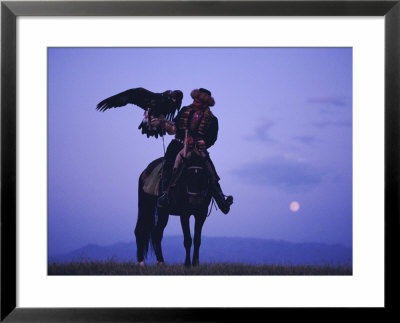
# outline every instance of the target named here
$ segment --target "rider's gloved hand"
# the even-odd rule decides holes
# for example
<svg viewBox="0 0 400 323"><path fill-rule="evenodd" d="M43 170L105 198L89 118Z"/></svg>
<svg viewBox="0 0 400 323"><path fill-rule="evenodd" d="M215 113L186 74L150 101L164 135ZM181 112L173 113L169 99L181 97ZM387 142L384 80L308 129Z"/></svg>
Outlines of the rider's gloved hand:
<svg viewBox="0 0 400 323"><path fill-rule="evenodd" d="M176 134L176 128L174 123L170 121L164 119L163 122L163 126L166 132L171 135L174 134Z"/></svg>
<svg viewBox="0 0 400 323"><path fill-rule="evenodd" d="M150 123L151 127L156 128L160 126L161 122L162 121L158 118L152 118L150 121Z"/></svg>
<svg viewBox="0 0 400 323"><path fill-rule="evenodd" d="M156 128L160 127L160 125L162 126L165 121L165 117L162 115L158 116L160 117L155 117L151 116L150 119L150 123L151 127Z"/></svg>

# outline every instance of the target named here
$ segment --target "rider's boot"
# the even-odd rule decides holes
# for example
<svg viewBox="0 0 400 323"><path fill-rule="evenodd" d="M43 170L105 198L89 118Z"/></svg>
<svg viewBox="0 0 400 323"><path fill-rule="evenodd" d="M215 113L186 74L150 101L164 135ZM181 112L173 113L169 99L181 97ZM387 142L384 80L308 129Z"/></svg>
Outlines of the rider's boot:
<svg viewBox="0 0 400 323"><path fill-rule="evenodd" d="M230 206L232 205L233 201L233 197L230 195L225 198L225 196L223 193L219 183L215 180L212 185L213 187L213 197L215 200L218 206L223 213L226 214L230 211Z"/></svg>
<svg viewBox="0 0 400 323"><path fill-rule="evenodd" d="M208 171L210 175L211 185L212 191L212 195L221 211L225 214L227 214L230 210L230 206L231 206L233 202L233 198L231 195L226 197L226 199L225 200L225 195L223 193L221 187L219 183L219 179L220 179L211 160L207 154L207 158L205 159L205 163L207 167Z"/></svg>

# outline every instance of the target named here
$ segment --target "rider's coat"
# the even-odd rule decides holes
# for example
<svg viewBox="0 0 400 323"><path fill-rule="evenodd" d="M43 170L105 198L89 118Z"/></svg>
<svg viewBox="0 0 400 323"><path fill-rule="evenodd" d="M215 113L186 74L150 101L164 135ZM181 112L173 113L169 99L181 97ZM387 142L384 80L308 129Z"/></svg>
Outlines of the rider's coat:
<svg viewBox="0 0 400 323"><path fill-rule="evenodd" d="M201 109L197 109L192 105L183 107L174 120L176 129L175 140L172 140L167 149L165 157L164 171L172 171L177 156L184 146L185 131L188 130L188 136L193 139L194 144L199 140L204 140L207 149L210 147L216 142L218 134L218 119L212 113L208 107ZM219 181L219 177L212 162L207 153L206 154L206 158L210 166L213 177Z"/></svg>
<svg viewBox="0 0 400 323"><path fill-rule="evenodd" d="M217 139L218 131L218 120L207 106L205 109L196 109L191 105L183 108L182 109L174 120L176 127L176 134L175 138L180 140L184 140L185 134L185 130L188 129L188 135L193 138L194 142L202 139L205 143L207 148L211 147L215 143Z"/></svg>

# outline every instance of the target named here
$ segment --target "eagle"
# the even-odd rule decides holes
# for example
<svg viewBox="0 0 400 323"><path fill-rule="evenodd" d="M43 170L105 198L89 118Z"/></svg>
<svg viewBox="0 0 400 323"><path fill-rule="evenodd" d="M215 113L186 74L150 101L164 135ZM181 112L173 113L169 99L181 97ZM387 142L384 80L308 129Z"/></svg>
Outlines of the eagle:
<svg viewBox="0 0 400 323"><path fill-rule="evenodd" d="M133 104L145 110L145 117L137 129L142 129L142 134L146 134L148 137L153 136L157 138L160 135L164 135L165 131L159 128L155 129L150 126L150 117L158 117L163 116L170 121L175 117L175 113L179 112L182 103L183 95L182 91L178 90L168 90L161 93L155 93L141 87L137 88L133 88L112 96L98 103L96 110L103 112L109 109L125 106L128 104Z"/></svg>

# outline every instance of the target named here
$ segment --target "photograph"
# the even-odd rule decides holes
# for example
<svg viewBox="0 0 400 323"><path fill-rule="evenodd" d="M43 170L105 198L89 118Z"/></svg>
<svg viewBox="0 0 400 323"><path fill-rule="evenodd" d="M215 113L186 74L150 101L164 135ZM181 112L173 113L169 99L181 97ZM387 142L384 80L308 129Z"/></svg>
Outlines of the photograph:
<svg viewBox="0 0 400 323"><path fill-rule="evenodd" d="M1 187L1 322L43 321L50 322L119 322L234 321L276 312L299 318L315 310L343 317L343 311L353 311L380 320L399 311L394 291L398 285L396 269L399 241L399 102L400 0L362 1L351 0L281 1L101 1L5 1L1 3Z"/></svg>
<svg viewBox="0 0 400 323"><path fill-rule="evenodd" d="M48 275L64 276L73 275L298 275L353 275L353 49L349 47L47 47L47 180L48 188L47 213Z"/></svg>

